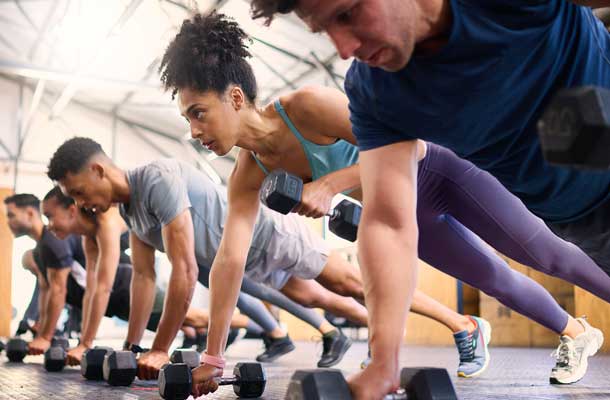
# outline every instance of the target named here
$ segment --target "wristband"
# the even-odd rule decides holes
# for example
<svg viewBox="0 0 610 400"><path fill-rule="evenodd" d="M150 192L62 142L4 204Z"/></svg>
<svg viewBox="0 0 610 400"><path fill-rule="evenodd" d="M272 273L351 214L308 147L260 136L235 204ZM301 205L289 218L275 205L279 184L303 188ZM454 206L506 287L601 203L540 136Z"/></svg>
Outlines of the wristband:
<svg viewBox="0 0 610 400"><path fill-rule="evenodd" d="M220 369L224 369L226 363L225 359L221 357L208 355L208 354L204 352L201 359L201 363L204 364L210 365Z"/></svg>

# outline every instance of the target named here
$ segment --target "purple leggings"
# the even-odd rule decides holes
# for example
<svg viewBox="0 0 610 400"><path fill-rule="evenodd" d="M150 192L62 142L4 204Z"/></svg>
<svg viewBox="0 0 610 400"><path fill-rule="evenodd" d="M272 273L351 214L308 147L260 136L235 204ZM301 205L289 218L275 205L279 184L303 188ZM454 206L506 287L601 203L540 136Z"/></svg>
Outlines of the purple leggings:
<svg viewBox="0 0 610 400"><path fill-rule="evenodd" d="M417 213L419 231L419 257L432 266L472 286L497 299L506 306L558 333L562 332L567 325L568 315L542 286L526 276L510 268L485 242L508 257L549 275L563 279L592 293L606 301L610 301L610 277L576 246L555 236L541 220L529 212L524 205L493 177L445 148L428 143L427 156L419 163Z"/></svg>

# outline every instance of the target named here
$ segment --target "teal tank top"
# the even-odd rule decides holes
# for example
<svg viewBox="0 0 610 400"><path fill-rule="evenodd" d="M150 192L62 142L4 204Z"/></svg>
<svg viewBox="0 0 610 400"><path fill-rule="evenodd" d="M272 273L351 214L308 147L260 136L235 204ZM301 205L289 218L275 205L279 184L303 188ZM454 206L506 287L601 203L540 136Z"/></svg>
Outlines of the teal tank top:
<svg viewBox="0 0 610 400"><path fill-rule="evenodd" d="M337 140L335 143L328 145L320 145L312 142L304 138L297 129L292 122L278 99L274 103L275 110L279 113L283 120L301 144L309 163L312 174L312 180L315 180L334 171L348 167L358 162L358 148L354 145L342 139ZM252 151L252 155L259 166L266 175L270 173Z"/></svg>

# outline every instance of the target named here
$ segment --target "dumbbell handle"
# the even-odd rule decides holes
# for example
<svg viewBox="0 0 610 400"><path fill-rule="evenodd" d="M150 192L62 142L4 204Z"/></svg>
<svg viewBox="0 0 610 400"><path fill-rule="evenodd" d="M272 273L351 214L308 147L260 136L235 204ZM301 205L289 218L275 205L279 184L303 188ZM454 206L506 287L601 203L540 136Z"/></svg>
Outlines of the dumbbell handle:
<svg viewBox="0 0 610 400"><path fill-rule="evenodd" d="M221 377L215 378L215 382L219 385L227 385L240 384L240 382L239 378L235 377Z"/></svg>

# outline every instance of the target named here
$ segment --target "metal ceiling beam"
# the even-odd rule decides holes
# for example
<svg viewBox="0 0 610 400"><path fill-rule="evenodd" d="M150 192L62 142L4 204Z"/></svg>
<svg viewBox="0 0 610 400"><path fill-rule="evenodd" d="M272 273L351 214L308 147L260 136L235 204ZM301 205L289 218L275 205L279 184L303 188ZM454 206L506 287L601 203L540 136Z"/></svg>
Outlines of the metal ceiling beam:
<svg viewBox="0 0 610 400"><path fill-rule="evenodd" d="M288 57L299 61L311 67L317 66L312 62L301 56L288 50L273 44L263 39L259 38L255 36L249 35L253 40L266 46ZM163 0L178 7L190 14L194 11L188 7L181 3L175 1L169 0ZM215 9L219 9L227 3L227 0L217 0L216 3L210 6L207 11L201 13L210 12Z"/></svg>
<svg viewBox="0 0 610 400"><path fill-rule="evenodd" d="M18 48L13 45L11 41L10 41L0 34L0 43L1 43L6 47L13 51L16 55L21 56L21 52Z"/></svg>
<svg viewBox="0 0 610 400"><path fill-rule="evenodd" d="M78 101L74 101L73 103L89 111L94 112L109 117L114 117L119 121L137 128L148 131L153 134L178 143L181 143L181 139L167 132L127 118L117 115L105 110L102 110L88 104ZM0 77L17 84L21 83L19 80L13 77L0 74ZM34 85L26 83L23 85L34 91ZM57 93L51 90L47 90L48 94L52 95L56 95Z"/></svg>
<svg viewBox="0 0 610 400"><path fill-rule="evenodd" d="M253 52L253 56L257 59L266 67L276 76L282 80L283 82L294 90L296 89L296 85L295 85L291 82L282 74L277 70L263 58L254 53Z"/></svg>
<svg viewBox="0 0 610 400"><path fill-rule="evenodd" d="M139 82L146 82L155 71L160 61L160 57L156 57L147 67L146 72L144 76ZM135 95L136 91L131 91L126 94L120 102L114 106L112 112L115 113L122 107L126 105L131 99Z"/></svg>
<svg viewBox="0 0 610 400"><path fill-rule="evenodd" d="M14 2L20 12L30 25L38 33L39 29L25 10L19 0L14 0Z"/></svg>
<svg viewBox="0 0 610 400"><path fill-rule="evenodd" d="M101 55L103 53L102 49L107 45L108 39L119 31L133 15L143 1L144 0L132 0L125 8L118 20L113 24L103 40L96 47L99 49L90 61L84 64L89 69ZM51 119L59 115L71 100L78 90L78 86L73 80L67 84L62 93L59 95L57 100L52 109L50 117ZM85 69L81 69L76 75L80 75Z"/></svg>
<svg viewBox="0 0 610 400"><path fill-rule="evenodd" d="M333 71L331 68L332 64L328 64L323 62L317 55L314 51L309 52L314 59L316 64L317 65L327 73L333 83L340 91L345 92L343 86L339 84L336 77L334 76Z"/></svg>
<svg viewBox="0 0 610 400"><path fill-rule="evenodd" d="M29 110L24 120L23 125L22 145L28 137L33 120L38 109L45 91L46 81L42 80L39 80L34 91L32 99Z"/></svg>
<svg viewBox="0 0 610 400"><path fill-rule="evenodd" d="M264 40L254 36L250 36L253 40L266 46L288 57L298 61L311 67L316 68L316 64L303 57L300 56L288 50L268 42Z"/></svg>
<svg viewBox="0 0 610 400"><path fill-rule="evenodd" d="M14 155L10 150L7 145L6 145L2 139L0 139L0 147L6 152L9 157L11 157L11 161L13 161Z"/></svg>
<svg viewBox="0 0 610 400"><path fill-rule="evenodd" d="M41 67L32 64L20 63L0 59L0 72L9 75L35 79L42 79L48 81L67 83L73 82L77 84L81 87L97 87L112 88L125 91L147 89L158 90L161 85L112 79L87 75L76 75L70 72Z"/></svg>
<svg viewBox="0 0 610 400"><path fill-rule="evenodd" d="M309 76L313 73L319 71L319 67L314 64L314 66L308 69L295 78L290 81L290 85L285 85L272 91L263 101L263 103L267 103L271 99L278 93L285 90L295 84L299 81ZM325 60L323 60L323 64L331 64L336 58L339 55L335 52L329 57Z"/></svg>
<svg viewBox="0 0 610 400"><path fill-rule="evenodd" d="M170 153L168 152L158 145L150 140L141 132L138 129L135 125L129 123L125 123L130 130L138 137L148 145L164 157L171 157Z"/></svg>
<svg viewBox="0 0 610 400"><path fill-rule="evenodd" d="M163 156L169 157L172 156L160 147L148 140L144 134L138 130L140 129L149 133L180 144L191 154L202 170L206 172L210 178L223 184L225 183L212 165L197 149L192 142L184 140L169 133L159 129L121 116L116 113L112 113L107 111L98 109L90 105L78 101L74 101L75 104L87 110L113 118L113 134L116 134L116 123L121 122L128 126L138 137L147 141L147 143ZM5 76L6 79L12 82L19 83L17 79ZM11 152L6 147L0 140L0 145L6 149L9 156L11 156ZM24 85L33 90L33 85L25 83ZM48 94L52 94L51 90Z"/></svg>
<svg viewBox="0 0 610 400"><path fill-rule="evenodd" d="M217 0L205 10L200 11L189 7L185 4L181 2L174 0L162 0L165 2L180 8L190 14L192 14L195 12L201 12L202 14L206 14L214 10L214 9L219 10L226 4L228 3L228 0Z"/></svg>
<svg viewBox="0 0 610 400"><path fill-rule="evenodd" d="M150 132L155 134L160 137L179 143L181 139L172 134L151 126L117 115L116 117L119 121ZM96 109L92 107L79 104L79 105L83 106L88 109L97 111L111 116L108 112L101 110Z"/></svg>
<svg viewBox="0 0 610 400"><path fill-rule="evenodd" d="M52 18L55 13L59 0L54 0L48 9L47 14L43 20L43 24L33 44L28 53L28 59L31 61L34 57L39 45L43 39L46 35L50 27Z"/></svg>

